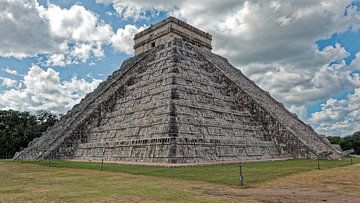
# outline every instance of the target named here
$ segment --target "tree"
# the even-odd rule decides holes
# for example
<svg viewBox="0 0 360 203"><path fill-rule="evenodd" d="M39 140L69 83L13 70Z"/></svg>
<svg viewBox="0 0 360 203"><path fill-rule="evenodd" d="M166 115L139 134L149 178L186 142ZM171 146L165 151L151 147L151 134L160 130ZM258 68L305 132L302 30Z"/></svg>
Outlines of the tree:
<svg viewBox="0 0 360 203"><path fill-rule="evenodd" d="M344 137L335 136L329 137L328 138L331 144L338 144L341 146L342 150L347 150L354 149L354 150L356 154L360 154L360 131L356 132L352 135L351 135Z"/></svg>
<svg viewBox="0 0 360 203"><path fill-rule="evenodd" d="M46 131L49 127L53 126L58 120L58 117L56 115L46 111L39 111L34 115L36 116L39 123L37 130L37 131L41 132L41 133Z"/></svg>
<svg viewBox="0 0 360 203"><path fill-rule="evenodd" d="M331 144L337 144L341 146L344 142L344 139L342 137L338 136L330 136L328 137L327 137Z"/></svg>
<svg viewBox="0 0 360 203"><path fill-rule="evenodd" d="M357 132L355 132L351 137L350 135L351 139L349 140L350 144L354 150L356 152L354 153L360 155L360 131Z"/></svg>
<svg viewBox="0 0 360 203"><path fill-rule="evenodd" d="M22 112L11 110L0 110L0 157L9 156L14 156L15 152L19 151L27 146L29 142L35 138L40 136L49 127L55 124L56 121L58 120L56 115L43 111L37 112L34 116L28 112Z"/></svg>

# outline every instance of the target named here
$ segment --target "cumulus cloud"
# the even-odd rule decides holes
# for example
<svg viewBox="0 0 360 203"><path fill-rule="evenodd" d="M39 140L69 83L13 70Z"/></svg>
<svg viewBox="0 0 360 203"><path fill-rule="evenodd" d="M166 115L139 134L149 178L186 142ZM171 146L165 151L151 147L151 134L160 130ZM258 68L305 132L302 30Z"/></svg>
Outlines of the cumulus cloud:
<svg viewBox="0 0 360 203"><path fill-rule="evenodd" d="M17 81L13 79L10 78L0 77L0 81L2 81L1 85L2 84L4 86L8 88L15 87L17 85Z"/></svg>
<svg viewBox="0 0 360 203"><path fill-rule="evenodd" d="M65 54L53 54L49 56L47 62L45 63L49 66L59 66L63 67L67 65L67 64L71 64L71 61L67 61L65 57Z"/></svg>
<svg viewBox="0 0 360 203"><path fill-rule="evenodd" d="M291 105L291 107L290 105L288 109L291 113L292 112L297 115L300 119L305 120L307 115L307 110L305 105L301 105L297 106L295 105Z"/></svg>
<svg viewBox="0 0 360 203"><path fill-rule="evenodd" d="M294 104L299 105L314 102L324 98L328 98L339 92L347 89L351 89L355 86L358 79L353 72L354 68L345 64L344 59L348 56L348 52L344 48L337 44L334 46L325 47L322 51L317 50L312 61L314 66L299 67L289 62L281 64L277 63L256 65L258 64L250 64L243 66L247 74L262 87L269 90L273 96L282 101L289 106Z"/></svg>
<svg viewBox="0 0 360 203"><path fill-rule="evenodd" d="M47 53L59 50L58 43L60 42L59 39L53 37L49 30L49 21L43 16L46 11L44 7L40 6L37 2L28 0L29 1L18 1L4 0L0 2L0 52L0 56L14 56L19 58L23 57L36 55L38 53Z"/></svg>
<svg viewBox="0 0 360 203"><path fill-rule="evenodd" d="M112 27L98 19L97 15L91 12L80 5L74 5L67 9L63 9L58 6L50 3L47 8L42 6L35 0L23 0L17 1L5 0L0 2L0 36L0 56L21 58L43 54L48 56L46 64L51 65L64 66L68 64L87 61L91 57L97 59L103 57L102 44L108 44L113 34Z"/></svg>
<svg viewBox="0 0 360 203"><path fill-rule="evenodd" d="M84 62L101 59L105 57L103 46L111 44L115 51L130 54L132 53L133 35L145 27L137 27L133 25L127 25L123 28L118 29L116 33L113 32L112 27L101 20L98 15L88 10L83 5L74 5L69 8L61 8L54 4L48 3L47 9L41 5L35 0L21 0L17 1L5 0L0 2L0 19L0 56L21 58L41 55L45 55L45 61L40 64L47 66L59 66L63 67L70 64L76 64L80 62Z"/></svg>
<svg viewBox="0 0 360 203"><path fill-rule="evenodd" d="M178 1L170 0L155 0L151 1L137 0L104 0L96 0L97 3L112 4L118 15L122 18L132 18L137 19L146 18L146 12L149 11L153 13L153 14L158 12L161 11L167 10L171 10L177 6Z"/></svg>
<svg viewBox="0 0 360 203"><path fill-rule="evenodd" d="M13 69L11 69L7 67L8 68L3 69L3 71L11 75L18 75L18 71Z"/></svg>
<svg viewBox="0 0 360 203"><path fill-rule="evenodd" d="M62 9L54 4L50 4L48 9L46 10L45 14L49 22L51 32L62 38L69 39L76 41L85 42L95 42L108 41L112 34L112 30L111 26L100 21L96 15L91 12L80 5L74 5L68 9Z"/></svg>
<svg viewBox="0 0 360 203"><path fill-rule="evenodd" d="M349 0L316 0L298 1L276 0L231 0L225 1L211 0L185 1L165 0L146 1L142 0L97 0L98 3L111 4L121 18L131 18L136 20L147 17L149 13L155 15L162 11L186 21L214 35L213 42L214 51L226 57L245 74L303 119L306 114L306 105L321 100L327 100L345 90L349 92L360 87L360 52L350 64L346 64L345 60L350 54L340 43L320 49L315 43L319 40L328 38L335 34L350 30L357 31L360 26L360 10ZM103 22L96 14L79 5L74 5L69 8L62 8L50 3L47 8L38 4L36 0L21 0L17 1L3 0L0 5L0 56L18 58L41 55L46 55L45 66L61 66L104 58L103 46L111 44L115 51L131 54L134 34L144 28L128 24L114 33L111 27ZM67 84L80 85L76 82L62 82L57 72L52 69L43 70L34 65L20 83L24 88L6 92L0 99L0 105L28 109L42 107L45 101L58 98L40 92L38 97L31 92L37 89L35 85L27 82L36 76L40 78L53 75L53 86L58 86L59 92L50 88L54 95L69 96L66 89ZM56 110L55 103L68 107L72 102L52 101L47 108ZM323 133L327 128L316 123L320 115L314 114L311 120ZM351 101L348 97L344 100L345 106ZM336 105L325 103L330 107L334 109ZM26 101L23 106L19 105L22 100ZM81 83L82 79L73 78ZM334 100L339 103L343 100Z"/></svg>
<svg viewBox="0 0 360 203"><path fill-rule="evenodd" d="M79 79L75 76L68 81L62 81L58 72L50 68L45 70L34 64L28 71L21 82L23 88L6 90L2 94L0 98L0 107L4 109L14 109L22 111L29 111L31 112L41 110L51 111L54 113L64 113L81 100L85 95L93 90L99 84L100 80L93 79L92 81L87 81L83 79Z"/></svg>
<svg viewBox="0 0 360 203"><path fill-rule="evenodd" d="M111 26L103 22L98 15L88 10L83 5L74 5L68 8L61 8L54 4L49 3L46 8L38 3L36 0L21 0L17 1L5 0L0 2L0 57L14 57L20 59L25 57L40 56L41 60L39 64L49 67L52 66L59 66L63 67L70 64L84 63L90 61L89 65L95 60L100 59L105 57L103 46L112 44L115 51L130 54L132 53L133 38L134 34L144 28L128 25L119 29L114 33ZM56 113L63 113L69 109L83 97L97 86L100 80L93 79L89 81L83 79L79 79L75 76L68 81L61 80L59 73L51 68L45 70L34 64L25 75L19 75L17 71L12 69L7 68L2 70L8 74L24 77L19 81L5 77L0 77L0 85L3 86L0 99L0 108L13 109L24 111L28 111L47 110Z"/></svg>
<svg viewBox="0 0 360 203"><path fill-rule="evenodd" d="M132 54L133 52L133 47L134 43L133 41L134 35L144 29L145 29L145 26L139 27L139 28L133 25L127 25L123 28L119 28L116 33L116 34L112 36L111 40L113 48L117 51L122 52L128 54Z"/></svg>
<svg viewBox="0 0 360 203"><path fill-rule="evenodd" d="M348 95L345 99L339 99L330 98L326 103L321 105L321 110L312 114L310 120L313 125L322 133L330 135L345 135L360 130L360 88L356 88L353 93Z"/></svg>
<svg viewBox="0 0 360 203"><path fill-rule="evenodd" d="M227 1L207 0L190 1L160 0L155 1L133 0L97 0L98 3L112 4L120 17L137 19L146 17L149 12L157 13L162 11L186 21L213 35L213 43L214 51L226 57L247 76L277 99L284 103L289 109L297 113L303 118L307 110L306 105L321 100L326 100L344 91L350 91L360 86L359 63L354 60L349 66L345 61L349 54L345 48L338 44L321 49L315 44L318 40L330 38L334 34L349 31L358 31L360 26L360 9L349 0L335 0L331 1L325 0L303 1L271 0L267 1L259 0L231 0ZM358 53L356 60L360 58Z"/></svg>

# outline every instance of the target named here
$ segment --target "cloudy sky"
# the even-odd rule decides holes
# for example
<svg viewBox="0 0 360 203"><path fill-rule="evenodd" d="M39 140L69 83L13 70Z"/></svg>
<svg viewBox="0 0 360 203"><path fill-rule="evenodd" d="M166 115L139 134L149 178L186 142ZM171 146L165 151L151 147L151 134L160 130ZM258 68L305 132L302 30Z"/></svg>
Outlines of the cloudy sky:
<svg viewBox="0 0 360 203"><path fill-rule="evenodd" d="M170 15L177 17L213 35L213 51L228 58L230 62L274 97L283 103L306 122L311 124L319 133L330 135L347 135L360 129L360 0L228 0L224 1L212 0L153 0L0 0L0 109L13 109L24 111L48 110L57 113L64 113L120 66L125 59L133 55L133 35L143 29Z"/></svg>

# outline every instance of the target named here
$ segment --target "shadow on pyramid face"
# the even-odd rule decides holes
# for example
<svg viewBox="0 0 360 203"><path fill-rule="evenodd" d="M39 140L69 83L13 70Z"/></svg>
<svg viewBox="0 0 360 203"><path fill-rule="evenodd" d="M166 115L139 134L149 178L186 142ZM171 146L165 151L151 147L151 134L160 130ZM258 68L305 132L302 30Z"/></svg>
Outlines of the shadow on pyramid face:
<svg viewBox="0 0 360 203"><path fill-rule="evenodd" d="M226 59L211 52L211 35L171 17L135 35L135 56L125 61L120 69L116 71L92 93L88 95L54 126L17 155L14 159L24 159L35 160L49 158L101 161L118 161L164 163L182 163L227 162L249 160L261 160L291 158L339 158L337 151L311 128L291 113L282 105L244 76L239 70L234 68Z"/></svg>

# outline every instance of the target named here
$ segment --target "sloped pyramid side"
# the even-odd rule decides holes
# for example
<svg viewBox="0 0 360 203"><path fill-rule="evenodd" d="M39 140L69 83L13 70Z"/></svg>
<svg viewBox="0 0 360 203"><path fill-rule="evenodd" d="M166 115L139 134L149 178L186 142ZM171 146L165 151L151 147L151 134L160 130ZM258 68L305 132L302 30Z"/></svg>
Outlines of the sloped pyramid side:
<svg viewBox="0 0 360 203"><path fill-rule="evenodd" d="M313 156L324 159L328 158L332 159L336 159L340 158L340 154L330 143L327 138L317 134L311 126L304 123L294 114L290 112L280 103L271 97L269 93L260 88L241 73L241 71L232 66L226 59L218 55L200 50L199 50L204 57L215 67L222 73L222 75L232 81L234 85L238 87L248 98L239 98L239 102L250 107L255 118L260 122L262 122L267 125L274 140L282 145L291 146L292 150L298 151L299 149L296 144L292 143L293 142L306 146L311 152Z"/></svg>
<svg viewBox="0 0 360 203"><path fill-rule="evenodd" d="M161 46L149 51L152 56L149 60L143 62L141 66L132 68L131 73L131 82L128 82L126 94L117 97L113 110L107 112L102 115L102 122L98 125L89 129L85 133L88 140L77 145L74 154L71 158L79 160L98 160L103 159L113 161L154 162L171 162L174 155L176 130L175 117L175 110L172 100L174 88L174 67L172 63L174 57L171 53L171 49Z"/></svg>
<svg viewBox="0 0 360 203"><path fill-rule="evenodd" d="M204 69L205 59L196 53L197 47L180 40L174 40L166 46L158 47L154 54L154 59L145 64L141 71L134 69L136 73L132 86L127 88L129 93L118 98L113 110L103 115L102 123L86 132L88 140L79 144L76 148L73 159L98 160L102 159L114 161L167 162L175 163L192 162L227 161L250 159L263 159L299 156L294 154L281 153L277 145L268 138L267 131L260 123L254 122L250 113L246 108L241 109L234 97L224 95L223 85L216 81L218 72L210 73Z"/></svg>
<svg viewBox="0 0 360 203"><path fill-rule="evenodd" d="M259 129L255 132L244 133L244 123L241 119L234 123L238 125L237 129L227 120L220 121L224 111L235 111L230 107L238 105L231 98L223 99L220 93L222 87L212 82L207 73L198 69L200 61L192 59L194 48L191 44L176 40L166 46L158 47L154 54L154 58L144 63L144 68L136 68L127 74L133 74L133 83L126 88L128 93L118 98L112 111L103 114L102 122L83 133L89 138L84 142L77 145L72 159L97 160L155 162L169 162L173 163L194 162L201 162L250 159L262 159L279 157L280 153L273 142L267 141L261 132L262 127L251 122L250 114L246 111L236 111L246 121L251 131L252 127ZM218 106L214 109L212 102L205 105L203 100L195 99L218 92ZM217 110L220 124L209 115ZM213 86L213 88L205 92L202 87ZM233 130L237 131L238 140Z"/></svg>
<svg viewBox="0 0 360 203"><path fill-rule="evenodd" d="M40 137L35 139L29 143L28 147L17 153L15 155L13 159L18 160L37 160L47 158L51 152L53 157L58 158L62 158L73 154L74 146L79 142L85 141L86 139L82 132L86 125L96 120L97 122L101 117L102 111L108 111L111 105L111 100L116 94L120 94L118 86L123 86L129 75L125 74L130 71L134 67L141 66L141 62L148 60L150 53L143 53L124 61L120 69L116 71L97 87L93 92L86 95L84 99L82 99L80 103L76 105L65 115L60 120L60 121L50 128ZM62 146L61 155L58 148ZM52 153L53 151L58 151L58 153Z"/></svg>
<svg viewBox="0 0 360 203"><path fill-rule="evenodd" d="M283 154L275 143L270 140L267 131L262 124L254 121L250 112L247 108L239 104L235 98L228 94L221 81L219 81L219 71L206 60L197 47L180 40L174 40L172 53L175 57L176 76L175 74L176 84L173 101L176 111L176 125L178 129L176 143L176 153L172 162L199 162L228 161L262 159L268 159L293 156Z"/></svg>
<svg viewBox="0 0 360 203"><path fill-rule="evenodd" d="M92 93L88 95L54 126L40 138L34 141L25 149L13 158L18 159L28 159L32 160L43 159L49 156L64 159L71 159L125 161L164 162L198 162L251 159L263 159L283 157L309 157L320 156L322 151L331 151L315 132L309 135L302 135L303 131L293 131L294 121L298 129L311 130L282 106L235 69L222 58L183 41L175 40L166 45L162 45L124 62L121 69L115 73ZM288 124L283 116L290 116L292 123ZM276 105L275 111L271 105Z"/></svg>
<svg viewBox="0 0 360 203"><path fill-rule="evenodd" d="M235 160L281 158L316 157L327 158L323 151L333 154L333 158L338 158L336 152L313 131L312 135L303 135L302 132L294 132L287 124L285 119L281 120L284 124L279 121L277 116L285 116L281 114L276 116L267 105L271 101L270 105L279 105L283 113L296 121L297 127L309 128L281 105L273 99L265 92L251 82L238 70L234 68L223 58L180 40L174 40L173 45L173 55L175 56L177 69L175 94L177 95L174 100L176 112L176 123L178 130L176 142L176 154L174 158L178 162L228 161ZM239 81L246 80L241 85L231 79L222 71L230 68L242 76ZM243 90L243 86L264 95L267 100L258 101L254 92ZM304 136L308 139L306 143L302 140ZM263 105L259 102L268 102ZM308 141L314 144L309 146ZM220 60L225 63L221 65Z"/></svg>
<svg viewBox="0 0 360 203"><path fill-rule="evenodd" d="M70 159L95 160L128 161L169 162L175 151L174 141L176 136L175 113L174 106L171 101L174 83L171 48L161 51L165 46L161 46L153 49L144 54L137 56L125 62L120 70L116 72L93 92L87 96L53 127L39 138L30 143L28 147L15 155L14 159L21 159L36 160L50 157L60 159Z"/></svg>

